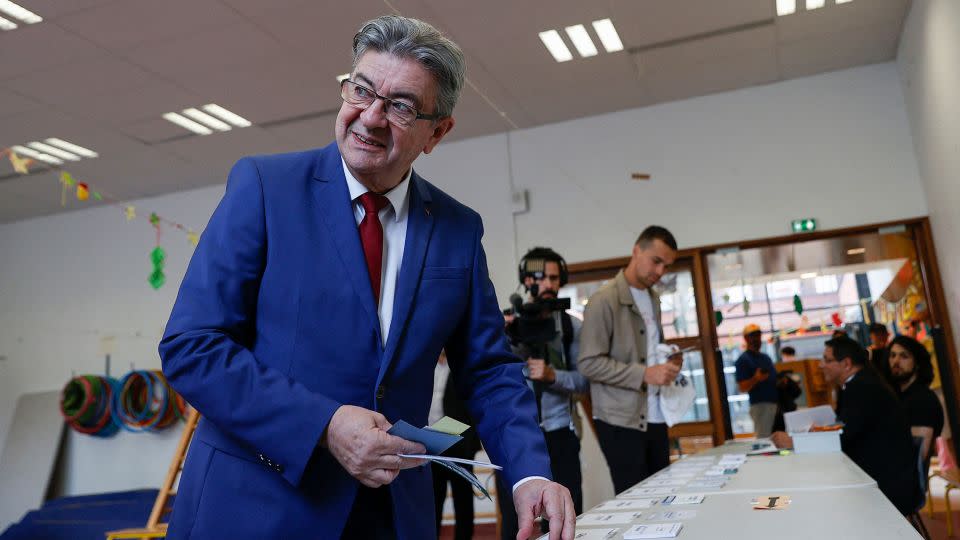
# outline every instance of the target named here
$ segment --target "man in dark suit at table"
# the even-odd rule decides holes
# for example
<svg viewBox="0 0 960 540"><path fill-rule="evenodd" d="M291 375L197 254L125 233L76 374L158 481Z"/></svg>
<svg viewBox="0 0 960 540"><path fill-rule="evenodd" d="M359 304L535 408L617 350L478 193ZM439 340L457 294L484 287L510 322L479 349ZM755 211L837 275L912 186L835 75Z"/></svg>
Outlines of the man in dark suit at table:
<svg viewBox="0 0 960 540"><path fill-rule="evenodd" d="M398 419L420 427L427 422L436 359L445 347L458 393L465 401L491 459L502 467L513 489L522 532L532 535L534 519L542 514L550 520L552 538L573 539L575 513L568 489L549 480L550 466L532 395L523 382L519 360L510 353L481 242L483 229L480 216L418 176L411 166L420 153L430 153L454 125L452 113L464 81L464 56L459 47L425 22L387 15L366 23L354 37L352 75L342 82L335 143L318 150L241 159L230 173L225 195L210 220L187 271L160 346L163 368L173 387L203 415L187 457L167 538L271 538L422 539L435 537L431 469L399 454L424 452L423 446L386 433Z"/></svg>
<svg viewBox="0 0 960 540"><path fill-rule="evenodd" d="M843 336L826 341L821 367L825 380L838 389L836 420L843 423L843 430L840 436L842 451L878 483L878 487L900 512L906 515L914 512L919 495L918 459L905 413L893 392L872 369L867 368L867 351L849 337ZM793 446L792 438L784 432L775 432L772 437L774 443L781 448Z"/></svg>

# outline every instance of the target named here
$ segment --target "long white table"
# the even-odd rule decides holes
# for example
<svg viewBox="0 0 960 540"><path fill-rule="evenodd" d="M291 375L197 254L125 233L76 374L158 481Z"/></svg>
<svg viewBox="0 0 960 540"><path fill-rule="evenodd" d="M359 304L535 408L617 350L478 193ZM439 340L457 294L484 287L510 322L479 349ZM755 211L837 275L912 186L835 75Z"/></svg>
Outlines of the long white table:
<svg viewBox="0 0 960 540"><path fill-rule="evenodd" d="M694 511L696 516L680 519L684 526L677 538L689 540L713 540L722 539L745 540L817 540L871 538L884 539L914 539L922 538L879 490L874 480L841 452L821 454L793 454L782 456L751 456L740 466L737 474L729 476L727 484L721 489L702 489L683 486L674 488L676 494L701 493L705 495L703 503L690 505L656 506L648 510L639 510L639 516L628 524L588 526L578 524L578 532L590 529L617 528L618 532L608 538L621 539L625 530L638 523L650 523L647 519L651 514L665 510ZM751 501L761 496L790 496L791 502L787 508L779 510L755 510ZM742 454L750 450L750 445L742 443L731 443L697 455L719 457L723 454ZM670 473L683 467L670 466L666 473L651 478L668 478ZM646 488L647 481L636 486Z"/></svg>

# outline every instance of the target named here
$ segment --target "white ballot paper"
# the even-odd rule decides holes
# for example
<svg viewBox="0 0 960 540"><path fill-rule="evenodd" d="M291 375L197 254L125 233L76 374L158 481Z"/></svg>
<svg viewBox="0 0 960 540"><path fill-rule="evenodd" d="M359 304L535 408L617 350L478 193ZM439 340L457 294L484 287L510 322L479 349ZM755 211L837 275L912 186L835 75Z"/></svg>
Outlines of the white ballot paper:
<svg viewBox="0 0 960 540"><path fill-rule="evenodd" d="M677 489L668 487L648 487L639 486L628 489L616 497L619 498L644 498L653 496L675 494Z"/></svg>
<svg viewBox="0 0 960 540"><path fill-rule="evenodd" d="M676 505L699 504L703 502L705 495L703 494L687 494L683 495L673 495L665 497L660 501L660 505Z"/></svg>
<svg viewBox="0 0 960 540"><path fill-rule="evenodd" d="M584 514L577 519L577 526L618 525L622 525L629 524L642 518L640 512L619 512L615 513L590 513Z"/></svg>
<svg viewBox="0 0 960 540"><path fill-rule="evenodd" d="M718 489L723 488L727 482L727 477L710 477L708 478L701 478L690 481L686 486L687 488L710 489Z"/></svg>
<svg viewBox="0 0 960 540"><path fill-rule="evenodd" d="M576 531L574 535L574 540L611 540L618 537L619 529L617 528L604 528L600 529L585 529L580 531ZM549 534L546 534L538 538L538 540L549 540Z"/></svg>
<svg viewBox="0 0 960 540"><path fill-rule="evenodd" d="M665 538L673 538L678 535L682 527L682 523L663 523L659 524L647 524L635 525L626 531L623 536L624 540L635 540Z"/></svg>
<svg viewBox="0 0 960 540"><path fill-rule="evenodd" d="M659 512L654 512L649 514L645 514L645 521L671 521L691 519L697 516L696 510L666 510Z"/></svg>
<svg viewBox="0 0 960 540"><path fill-rule="evenodd" d="M642 483L642 487L678 487L686 484L688 480L673 478L651 478Z"/></svg>
<svg viewBox="0 0 960 540"><path fill-rule="evenodd" d="M595 507L593 511L602 511L606 512L615 511L635 511L650 508L657 504L659 499L652 498L646 499L615 499L607 501Z"/></svg>

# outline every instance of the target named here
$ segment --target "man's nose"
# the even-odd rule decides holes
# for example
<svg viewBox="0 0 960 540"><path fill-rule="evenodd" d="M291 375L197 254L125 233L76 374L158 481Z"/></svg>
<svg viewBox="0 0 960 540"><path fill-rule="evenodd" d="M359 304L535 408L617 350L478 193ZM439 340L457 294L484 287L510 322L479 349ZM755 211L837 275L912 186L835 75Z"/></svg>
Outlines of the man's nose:
<svg viewBox="0 0 960 540"><path fill-rule="evenodd" d="M365 126L374 127L383 127L388 123L386 110L387 104L382 98L376 97L371 105L363 110L360 116Z"/></svg>

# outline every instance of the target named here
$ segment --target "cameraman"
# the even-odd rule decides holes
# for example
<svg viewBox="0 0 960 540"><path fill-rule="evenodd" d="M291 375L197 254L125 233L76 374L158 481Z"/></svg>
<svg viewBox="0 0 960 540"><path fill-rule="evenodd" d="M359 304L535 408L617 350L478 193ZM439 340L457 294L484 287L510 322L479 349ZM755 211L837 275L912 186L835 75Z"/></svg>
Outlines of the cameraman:
<svg viewBox="0 0 960 540"><path fill-rule="evenodd" d="M582 498L579 431L580 423L574 400L575 394L586 394L589 390L588 381L577 371L576 362L579 346L578 340L581 322L568 314L569 301L558 300L558 291L567 281L566 263L558 253L549 248L537 247L527 252L520 264L519 273L520 282L528 294L527 304L517 294L511 297L512 309L505 313L506 328L514 353L526 361L525 374L536 395L540 426L543 432L550 459L553 479L570 490L577 515L582 512ZM509 486L503 486L498 477L499 504L502 516L501 538L515 540L517 536L515 511Z"/></svg>

